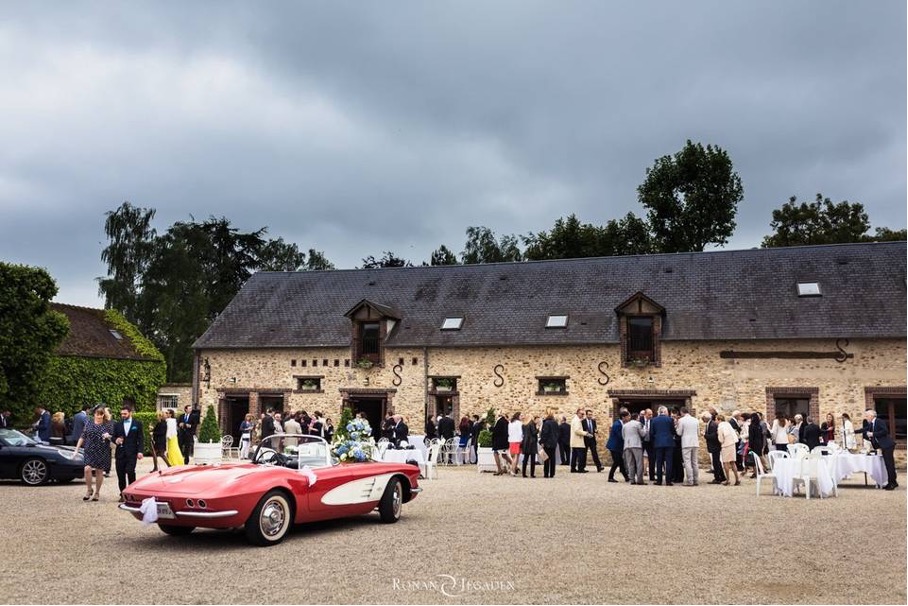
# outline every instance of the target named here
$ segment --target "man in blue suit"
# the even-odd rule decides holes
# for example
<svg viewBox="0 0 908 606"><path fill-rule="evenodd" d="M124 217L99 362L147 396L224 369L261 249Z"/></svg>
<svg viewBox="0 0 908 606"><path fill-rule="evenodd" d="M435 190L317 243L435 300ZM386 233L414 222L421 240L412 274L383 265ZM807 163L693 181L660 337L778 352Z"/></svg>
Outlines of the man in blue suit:
<svg viewBox="0 0 908 606"><path fill-rule="evenodd" d="M85 403L80 411L76 413L73 417L72 433L68 437L68 443L75 445L82 435L87 419L87 411L91 406Z"/></svg>
<svg viewBox="0 0 908 606"><path fill-rule="evenodd" d="M137 460L143 458L144 442L144 434L141 422L132 418L132 411L130 406L124 404L121 408L121 420L115 424L112 436L116 447L115 453L116 469L120 493L120 502L124 501L123 492L127 486L136 481L136 468Z"/></svg>
<svg viewBox="0 0 908 606"><path fill-rule="evenodd" d="M889 433L887 424L882 420L877 418L877 414L875 410L871 409L867 409L864 414L864 418L866 422L862 429L855 433L863 433L865 439L869 439L873 448L877 449L881 451L884 463L888 476L888 482L884 489L887 490L894 490L898 485L896 478L896 470L894 462L894 454L895 442Z"/></svg>
<svg viewBox="0 0 908 606"><path fill-rule="evenodd" d="M35 430L40 441L46 443L50 443L51 425L51 416L49 411L42 406L38 406L36 409L36 413L38 416L38 420L35 424Z"/></svg>
<svg viewBox="0 0 908 606"><path fill-rule="evenodd" d="M672 479L673 467L673 454L675 429L674 420L669 415L667 407L661 405L658 409L658 415L650 421L650 434L656 461L656 484L661 486L664 472L667 487L673 485Z"/></svg>
<svg viewBox="0 0 908 606"><path fill-rule="evenodd" d="M615 479L615 471L619 469L626 482L630 481L625 465L623 454L624 448L623 428L624 424L630 420L630 415L627 409L621 408L619 411L619 416L614 421L611 427L609 437L606 446L610 453L613 461L612 465L609 471L608 482L618 482Z"/></svg>

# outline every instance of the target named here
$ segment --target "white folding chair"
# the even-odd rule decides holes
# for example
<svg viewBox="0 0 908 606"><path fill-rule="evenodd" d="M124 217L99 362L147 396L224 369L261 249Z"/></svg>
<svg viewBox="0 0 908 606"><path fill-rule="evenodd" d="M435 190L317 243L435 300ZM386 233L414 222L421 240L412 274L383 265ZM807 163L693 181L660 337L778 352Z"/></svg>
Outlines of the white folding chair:
<svg viewBox="0 0 908 606"><path fill-rule="evenodd" d="M778 492L777 483L776 485L777 480L775 474L770 471L768 472L764 470L759 455L755 452L749 453L753 456L756 474L756 495L760 497L760 488L762 480L769 478L773 480L773 492L774 494Z"/></svg>
<svg viewBox="0 0 908 606"><path fill-rule="evenodd" d="M443 444L435 439L428 449L427 458L425 464L425 473L426 479L431 479L434 471L435 479L438 479L438 458Z"/></svg>
<svg viewBox="0 0 908 606"><path fill-rule="evenodd" d="M389 445L389 441L386 439L381 439L376 445L375 449L373 449L373 459L377 461L382 461L385 453Z"/></svg>
<svg viewBox="0 0 908 606"><path fill-rule="evenodd" d="M809 454L810 450L805 444L801 443L794 443L787 446L787 450L789 454L792 458L799 459Z"/></svg>
<svg viewBox="0 0 908 606"><path fill-rule="evenodd" d="M233 447L233 435L225 435L221 437L222 456L226 458L234 458L232 453L236 453L236 458L238 458L238 447Z"/></svg>
<svg viewBox="0 0 908 606"><path fill-rule="evenodd" d="M442 444L441 451L441 463L445 465L450 465L454 464L459 440L459 438L455 437L449 439Z"/></svg>
<svg viewBox="0 0 908 606"><path fill-rule="evenodd" d="M777 459L786 459L790 458L788 452L784 451L773 450L768 453L768 457L769 469L771 471L774 469L775 463Z"/></svg>

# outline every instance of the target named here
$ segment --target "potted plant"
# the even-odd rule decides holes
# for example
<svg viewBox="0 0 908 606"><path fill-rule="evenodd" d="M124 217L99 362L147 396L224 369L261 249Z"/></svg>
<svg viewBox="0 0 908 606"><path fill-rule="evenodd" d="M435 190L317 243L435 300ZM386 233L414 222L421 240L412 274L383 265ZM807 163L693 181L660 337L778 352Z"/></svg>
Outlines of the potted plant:
<svg viewBox="0 0 908 606"><path fill-rule="evenodd" d="M550 382L543 385L543 393L552 393L561 392L563 389L563 385L559 383L554 382Z"/></svg>
<svg viewBox="0 0 908 606"><path fill-rule="evenodd" d="M313 391L318 389L318 382L313 379L304 379L301 383L301 389L304 390Z"/></svg>
<svg viewBox="0 0 908 606"><path fill-rule="evenodd" d="M217 418L213 405L209 405L206 412L199 429L198 441L194 446L194 453L193 460L195 464L213 464L222 462L222 450L221 437L222 437Z"/></svg>
<svg viewBox="0 0 908 606"><path fill-rule="evenodd" d="M372 361L366 358L361 358L356 362L356 366L361 369L367 370L371 369L374 365Z"/></svg>
<svg viewBox="0 0 908 606"><path fill-rule="evenodd" d="M449 378L436 378L434 380L435 390L438 392L447 392L452 390L454 385L454 380Z"/></svg>
<svg viewBox="0 0 908 606"><path fill-rule="evenodd" d="M644 367L650 365L650 360L648 356L640 356L636 357L631 357L628 361L629 365L632 365L638 367Z"/></svg>
<svg viewBox="0 0 908 606"><path fill-rule="evenodd" d="M477 468L479 472L486 470L497 471L492 448L492 428L496 420L495 412L495 408L489 408L485 418L485 428L480 431L477 438Z"/></svg>

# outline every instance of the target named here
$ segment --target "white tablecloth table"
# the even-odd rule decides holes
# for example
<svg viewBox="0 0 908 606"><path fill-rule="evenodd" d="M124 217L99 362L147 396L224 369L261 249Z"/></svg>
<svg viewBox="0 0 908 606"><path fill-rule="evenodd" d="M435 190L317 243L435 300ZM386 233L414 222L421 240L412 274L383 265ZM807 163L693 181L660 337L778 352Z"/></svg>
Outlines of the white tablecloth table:
<svg viewBox="0 0 908 606"><path fill-rule="evenodd" d="M384 462L406 463L411 460L415 460L419 465L421 473L425 474L425 467L426 459L424 453L417 449L406 450L394 449L387 449L380 459Z"/></svg>
<svg viewBox="0 0 908 606"><path fill-rule="evenodd" d="M801 477L802 463L806 464L806 459L782 458L775 461L773 471L776 479L777 493L789 497L793 494L794 481L795 477ZM831 495L836 487L830 468L831 464L831 457L822 457L816 466L817 474L816 480L819 491L819 496L824 497Z"/></svg>
<svg viewBox="0 0 908 606"><path fill-rule="evenodd" d="M836 457L836 468L834 472L834 479L837 483L851 474L857 472L862 472L867 474L872 478L878 487L885 486L888 482L888 475L881 455L872 455L845 453L839 453Z"/></svg>
<svg viewBox="0 0 908 606"><path fill-rule="evenodd" d="M425 459L427 456L427 449L425 443L425 435L409 435L408 438L409 443L417 449L421 451Z"/></svg>

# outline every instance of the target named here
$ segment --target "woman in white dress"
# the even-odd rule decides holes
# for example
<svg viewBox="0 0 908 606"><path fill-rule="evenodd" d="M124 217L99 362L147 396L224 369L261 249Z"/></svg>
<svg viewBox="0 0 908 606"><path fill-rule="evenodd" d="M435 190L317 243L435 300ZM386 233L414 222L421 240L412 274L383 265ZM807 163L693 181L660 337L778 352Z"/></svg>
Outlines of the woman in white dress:
<svg viewBox="0 0 908 606"><path fill-rule="evenodd" d="M856 448L856 444L854 428L848 413L842 413L842 434L845 448L850 450Z"/></svg>

